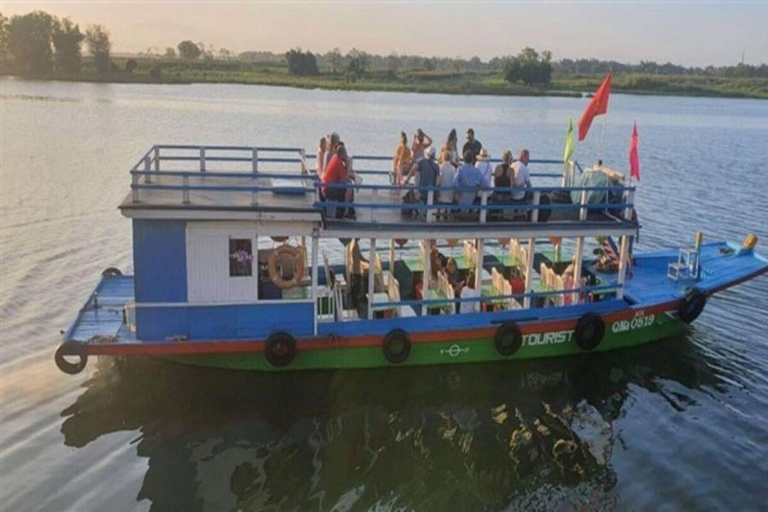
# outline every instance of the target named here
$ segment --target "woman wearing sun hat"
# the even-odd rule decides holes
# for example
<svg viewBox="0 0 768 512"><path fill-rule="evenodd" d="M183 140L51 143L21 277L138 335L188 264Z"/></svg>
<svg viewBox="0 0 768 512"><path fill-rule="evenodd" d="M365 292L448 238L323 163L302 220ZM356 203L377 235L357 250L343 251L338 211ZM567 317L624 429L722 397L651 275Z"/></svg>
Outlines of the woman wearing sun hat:
<svg viewBox="0 0 768 512"><path fill-rule="evenodd" d="M486 148L482 148L478 154L477 159L476 166L482 175L485 186L489 187L492 182L493 171L490 164L489 159L489 154Z"/></svg>

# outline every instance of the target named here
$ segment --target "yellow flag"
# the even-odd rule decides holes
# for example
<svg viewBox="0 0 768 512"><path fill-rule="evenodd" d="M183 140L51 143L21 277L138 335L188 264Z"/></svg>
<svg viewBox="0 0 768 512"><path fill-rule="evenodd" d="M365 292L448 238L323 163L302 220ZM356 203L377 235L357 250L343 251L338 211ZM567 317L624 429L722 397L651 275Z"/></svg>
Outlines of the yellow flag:
<svg viewBox="0 0 768 512"><path fill-rule="evenodd" d="M564 154L563 161L568 162L573 152L573 118L571 117L568 127L566 135L566 141Z"/></svg>

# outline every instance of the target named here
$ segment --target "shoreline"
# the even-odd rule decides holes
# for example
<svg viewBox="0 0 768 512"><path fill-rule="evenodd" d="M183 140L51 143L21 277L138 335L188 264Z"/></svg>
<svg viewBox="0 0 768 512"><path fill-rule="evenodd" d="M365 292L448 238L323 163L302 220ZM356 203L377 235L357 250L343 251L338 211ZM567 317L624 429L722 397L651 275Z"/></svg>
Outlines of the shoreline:
<svg viewBox="0 0 768 512"><path fill-rule="evenodd" d="M364 80L353 82L344 82L323 77L291 77L287 79L271 76L250 76L249 78L227 77L220 79L197 76L193 77L165 76L157 78L138 73L133 75L115 74L106 76L86 75L71 76L61 75L31 76L0 74L0 78L47 82L52 81L88 83L156 85L226 84L289 87L300 89L314 89L334 91L367 92L392 92L426 94L440 94L466 96L552 97L573 98L589 97L592 91L587 86L585 91L565 87L569 80L554 81L555 88L536 88L523 86L487 85L467 83L451 84L443 84L439 82L407 83L394 81ZM742 93L738 92L696 89L682 90L632 89L614 85L613 92L619 94L646 96L746 99L764 100L768 99L768 95Z"/></svg>

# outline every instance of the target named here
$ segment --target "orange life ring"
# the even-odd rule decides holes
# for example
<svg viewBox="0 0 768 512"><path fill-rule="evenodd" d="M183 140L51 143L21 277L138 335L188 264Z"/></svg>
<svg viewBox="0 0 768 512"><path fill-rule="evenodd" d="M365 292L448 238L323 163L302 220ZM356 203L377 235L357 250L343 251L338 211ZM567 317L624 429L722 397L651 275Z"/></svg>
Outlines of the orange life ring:
<svg viewBox="0 0 768 512"><path fill-rule="evenodd" d="M268 269L269 277L275 285L282 289L290 289L298 285L303 278L305 273L305 269L303 253L297 248L289 245L281 245L275 249L269 257L268 262ZM291 258L293 265L293 274L291 279L287 279L283 278L282 273L278 271L278 264L284 257Z"/></svg>

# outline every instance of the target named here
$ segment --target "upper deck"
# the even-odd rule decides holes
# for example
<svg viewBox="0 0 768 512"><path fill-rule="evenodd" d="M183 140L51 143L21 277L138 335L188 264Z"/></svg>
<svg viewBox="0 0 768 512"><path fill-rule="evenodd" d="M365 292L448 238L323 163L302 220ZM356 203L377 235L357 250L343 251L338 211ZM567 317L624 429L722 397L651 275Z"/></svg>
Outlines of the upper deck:
<svg viewBox="0 0 768 512"><path fill-rule="evenodd" d="M493 201L494 193L510 193L519 189L507 188L474 189L479 203L470 207L435 202L436 193L446 187L422 187L417 189L424 201L407 205L406 215L402 198L406 191L417 187L391 185L391 157L358 155L352 157L350 165L359 181L333 187L354 189L354 201L349 203L322 202L316 170L307 161L315 158L300 148L156 145L152 147L131 170L131 191L119 208L128 217L163 219L251 220L290 222L321 226L321 237L342 237L350 233L367 238L407 234L414 238L477 236L479 232L488 237L575 236L619 235L635 232L639 227L632 214L634 187L574 187L582 171L577 161L532 160L529 166L534 187L526 189L531 199L523 203L502 203ZM336 219L335 210L341 207L354 207L355 219ZM594 196L604 196L603 200L595 201ZM455 192L467 191L452 186ZM568 199L553 202L551 198Z"/></svg>

